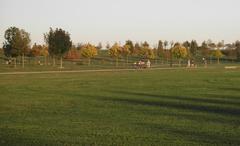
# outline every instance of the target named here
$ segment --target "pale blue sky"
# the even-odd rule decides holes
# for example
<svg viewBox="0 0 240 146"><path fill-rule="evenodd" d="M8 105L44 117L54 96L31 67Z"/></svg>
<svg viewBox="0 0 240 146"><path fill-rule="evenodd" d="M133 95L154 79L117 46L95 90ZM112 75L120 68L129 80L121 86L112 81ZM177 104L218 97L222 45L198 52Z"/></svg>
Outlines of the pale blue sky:
<svg viewBox="0 0 240 146"><path fill-rule="evenodd" d="M96 43L101 42L105 43L108 41L111 43L117 41L123 42L128 39L141 42L146 40L152 45L156 44L159 39L181 41L195 39L199 41L206 40L210 38L215 41L227 40L225 42L232 42L240 38L240 0L0 0L0 42L4 41L3 35L5 30L11 26L16 26L24 29L31 34L32 43L44 43L43 38L43 33L49 31L49 27L61 27L69 32L74 43L83 42L87 42Z"/></svg>

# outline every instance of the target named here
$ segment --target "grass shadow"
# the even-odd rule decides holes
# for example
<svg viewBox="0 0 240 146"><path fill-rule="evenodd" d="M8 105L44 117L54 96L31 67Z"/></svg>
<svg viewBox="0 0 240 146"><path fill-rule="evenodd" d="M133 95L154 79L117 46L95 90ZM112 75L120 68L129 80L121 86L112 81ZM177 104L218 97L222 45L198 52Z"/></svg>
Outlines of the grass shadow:
<svg viewBox="0 0 240 146"><path fill-rule="evenodd" d="M185 129L181 127L175 127L168 125L163 125L152 123L137 123L138 125L146 127L144 126L146 126L154 130L164 133L173 135L177 135L177 138L195 142L204 144L209 145L207 144L218 145L238 145L240 144L240 140L236 136L228 135L227 136L223 134L213 133L205 132L201 132L197 130L191 130Z"/></svg>
<svg viewBox="0 0 240 146"><path fill-rule="evenodd" d="M167 96L156 95L144 93L138 93L123 91L110 91L116 94L121 94L126 96L123 97L127 97L131 95L137 97L144 97L144 99L142 98L108 98L108 100L116 101L118 102L122 102L134 105L156 106L157 106L182 110L189 110L193 111L210 113L223 115L226 116L234 116L238 117L240 114L240 109L236 107L236 106L240 107L240 104L235 102L236 103L229 101L224 101L212 99L207 99L193 98L187 97ZM202 105L193 103L195 102L212 103L217 103L220 105L216 106L212 106L201 104ZM234 105L234 109L233 107L221 107L221 104ZM158 98L157 102L156 100L153 101L148 99L148 97Z"/></svg>

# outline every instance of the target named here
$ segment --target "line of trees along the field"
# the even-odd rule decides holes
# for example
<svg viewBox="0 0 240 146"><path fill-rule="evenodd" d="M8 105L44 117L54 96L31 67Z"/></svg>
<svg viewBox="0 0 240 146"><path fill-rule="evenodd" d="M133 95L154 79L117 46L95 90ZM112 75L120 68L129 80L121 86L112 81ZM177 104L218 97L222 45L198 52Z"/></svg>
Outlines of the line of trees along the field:
<svg viewBox="0 0 240 146"><path fill-rule="evenodd" d="M171 67L173 64L173 60L177 59L180 65L183 60L199 60L203 58L207 59L211 64L212 58L217 59L218 64L220 63L220 59L224 56L229 59L233 61L240 61L240 41L230 44L226 44L222 41L216 44L211 41L212 40L205 41L199 46L195 40L190 41L186 41L182 43L176 42L175 44L172 40L171 42L159 40L158 44L152 48L146 41L142 43L138 43L138 42L134 44L131 40L127 40L123 46L118 43L112 45L108 44L106 46L109 56L113 58L115 61L116 66L118 66L120 58L125 60L126 67L129 63L129 57L134 57L140 59L146 59L155 60L156 62L160 60L162 64L165 60ZM60 60L60 68L63 68L63 58L72 60L75 59L86 58L88 61L88 65L91 65L91 59L98 55L98 53L103 47L101 43L96 46L89 43L87 44L78 44L77 46L73 45L69 33L64 30L58 28L54 30L50 28L49 32L44 34L44 39L47 45L38 45L35 43L31 48L30 43L30 34L24 30L16 27L9 27L5 32L5 41L3 44L3 52L7 59L14 61L15 68L18 56L21 56L21 61L22 67L24 67L25 61L25 56L34 57L43 56L45 61L45 65L49 65L49 58L52 58L52 65L55 66L56 64L56 59Z"/></svg>

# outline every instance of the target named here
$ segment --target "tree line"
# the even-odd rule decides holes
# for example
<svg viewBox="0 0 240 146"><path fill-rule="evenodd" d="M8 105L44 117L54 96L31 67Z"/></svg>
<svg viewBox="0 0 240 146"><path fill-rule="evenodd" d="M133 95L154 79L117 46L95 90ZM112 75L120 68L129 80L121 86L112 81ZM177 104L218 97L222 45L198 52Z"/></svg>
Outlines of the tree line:
<svg viewBox="0 0 240 146"><path fill-rule="evenodd" d="M173 59L177 59L180 66L183 59L184 60L195 60L203 58L211 62L211 58L216 58L218 63L220 63L220 58L225 56L233 61L240 61L240 40L230 44L224 44L224 40L218 43L215 43L210 40L204 41L199 45L196 40L182 42L184 43L169 41L171 42L159 40L158 44L153 47L150 46L147 41L140 43L127 40L123 46L118 43L114 43L113 45L107 44L106 48L110 57L114 58L117 67L118 66L119 58L124 58L126 64L129 64L129 57L137 57L140 59L148 59L152 60L156 59L161 60L166 60L172 67ZM49 64L48 63L48 57L51 57L53 66L57 65L56 64L56 59L60 60L60 68L63 68L63 59L79 59L80 57L88 59L88 65L92 64L91 63L91 59L98 55L98 53L103 47L101 43L96 46L90 43L84 44L73 45L70 36L68 32L60 28L54 29L50 28L49 32L45 33L44 36L45 45L39 45L35 43L33 46L30 46L31 41L30 34L23 29L20 29L16 27L9 27L5 32L4 36L5 40L3 44L3 52L7 59L14 61L14 66L16 67L17 56L21 56L21 64L24 69L25 56L32 57L42 56L45 57L45 65Z"/></svg>

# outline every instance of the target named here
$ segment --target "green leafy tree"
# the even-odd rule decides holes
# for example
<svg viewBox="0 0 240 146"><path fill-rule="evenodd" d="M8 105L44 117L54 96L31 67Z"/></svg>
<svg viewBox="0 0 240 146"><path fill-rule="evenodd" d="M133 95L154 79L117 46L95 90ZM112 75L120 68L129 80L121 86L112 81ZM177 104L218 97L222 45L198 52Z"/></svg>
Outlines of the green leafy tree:
<svg viewBox="0 0 240 146"><path fill-rule="evenodd" d="M182 45L186 48L189 49L191 45L189 41L185 41Z"/></svg>
<svg viewBox="0 0 240 146"><path fill-rule="evenodd" d="M6 30L4 35L5 41L3 44L4 55L7 57L14 58L16 58L20 53L20 48L17 48L14 46L16 38L19 37L20 32L19 28L13 27L11 27Z"/></svg>
<svg viewBox="0 0 240 146"><path fill-rule="evenodd" d="M80 57L82 49L80 50L79 51L76 47L72 47L68 52L65 57L65 58L73 60L80 59Z"/></svg>
<svg viewBox="0 0 240 146"><path fill-rule="evenodd" d="M35 57L41 56L41 50L43 49L41 45L37 45L35 42L33 46L32 47L32 48L30 52L30 56Z"/></svg>
<svg viewBox="0 0 240 146"><path fill-rule="evenodd" d="M235 45L236 49L236 52L237 60L240 61L240 41L236 41Z"/></svg>
<svg viewBox="0 0 240 146"><path fill-rule="evenodd" d="M42 57L43 55L45 59L45 65L49 64L48 63L47 59L48 61L47 57L48 59L49 53L48 48L45 44L44 46L43 44L42 49L40 53Z"/></svg>
<svg viewBox="0 0 240 146"><path fill-rule="evenodd" d="M133 43L131 40L127 40L125 44L126 46L127 44L129 46L129 50L132 56L133 55L135 54L135 51Z"/></svg>
<svg viewBox="0 0 240 146"><path fill-rule="evenodd" d="M43 56L45 61L45 65L47 65L47 58L49 54L48 51L48 47L45 45L39 45L35 43L32 47L30 51L29 56L34 57L36 60L36 57Z"/></svg>
<svg viewBox="0 0 240 146"><path fill-rule="evenodd" d="M44 34L44 39L47 45L48 45L49 55L52 57L53 61L53 66L55 66L56 62L55 64L55 59L57 52L56 54L57 50L56 52L57 49L56 48L55 33L53 29L51 27L49 32Z"/></svg>
<svg viewBox="0 0 240 146"><path fill-rule="evenodd" d="M174 66L173 65L173 56L172 51L171 51L170 52L170 67ZM174 45L174 41L172 41L170 42L171 50L173 50L172 49Z"/></svg>
<svg viewBox="0 0 240 146"><path fill-rule="evenodd" d="M188 53L187 57L189 62L190 62L191 56L190 49L191 43L189 41L185 41L182 45L187 49L187 55Z"/></svg>
<svg viewBox="0 0 240 146"><path fill-rule="evenodd" d="M234 43L231 44L226 44L226 49L222 50L223 55L228 57L228 58L232 60L233 63L234 59L238 58L237 57L236 54L237 56L236 48Z"/></svg>
<svg viewBox="0 0 240 146"><path fill-rule="evenodd" d="M87 44L83 46L81 50L81 56L83 56L83 57L88 59L88 64L90 67L91 61L91 59L98 54L97 49L96 47L90 44Z"/></svg>
<svg viewBox="0 0 240 146"><path fill-rule="evenodd" d="M192 57L195 58L197 56L198 46L197 42L194 40L192 40L190 44L190 52Z"/></svg>
<svg viewBox="0 0 240 146"><path fill-rule="evenodd" d="M167 63L168 63L171 58L171 51L167 49L164 51L164 58L166 59Z"/></svg>
<svg viewBox="0 0 240 146"><path fill-rule="evenodd" d="M224 56L223 55L221 51L221 50L224 46L224 42L222 41L223 42L218 42L216 46L217 48L218 49L213 52L213 56L217 58L218 62L219 65L220 63L220 58Z"/></svg>
<svg viewBox="0 0 240 146"><path fill-rule="evenodd" d="M159 40L157 50L157 56L163 58L164 54L164 50L163 43L161 40Z"/></svg>
<svg viewBox="0 0 240 146"><path fill-rule="evenodd" d="M169 51L167 50L168 42L166 39L163 44L164 46L164 50L163 54L165 54L163 56L164 58L167 62L168 64L169 58Z"/></svg>
<svg viewBox="0 0 240 146"><path fill-rule="evenodd" d="M149 48L147 50L147 54L146 58L149 59L155 59L156 57L154 53L153 49Z"/></svg>
<svg viewBox="0 0 240 146"><path fill-rule="evenodd" d="M17 41L15 45L20 48L20 50L22 57L22 65L23 69L25 65L25 56L28 51L29 53L30 47L30 42L31 42L30 38L30 34L24 30L22 28L20 31L20 36Z"/></svg>
<svg viewBox="0 0 240 146"><path fill-rule="evenodd" d="M224 56L223 55L220 49L216 49L218 50L215 50L212 52L214 57L216 57L218 61L218 64L220 64L220 58Z"/></svg>
<svg viewBox="0 0 240 146"><path fill-rule="evenodd" d="M109 50L109 55L114 58L115 58L116 63L116 67L118 67L118 60L121 54L121 50L122 52L120 45L119 47L118 43L115 43Z"/></svg>
<svg viewBox="0 0 240 146"><path fill-rule="evenodd" d="M210 50L210 49L205 41L203 42L202 43L202 44L200 48L201 54L206 60L209 56Z"/></svg>
<svg viewBox="0 0 240 146"><path fill-rule="evenodd" d="M138 42L136 43L135 43L134 48L135 52L135 55L138 55L141 48L140 44Z"/></svg>
<svg viewBox="0 0 240 146"><path fill-rule="evenodd" d="M18 27L10 27L5 31L5 35L4 36L6 40L4 43L3 47L4 51L4 54L8 57L14 58L15 66L16 68L16 57L20 55L22 56L22 66L24 69L25 61L25 54L29 51L31 39L30 41L30 34L25 31L25 30L17 28Z"/></svg>
<svg viewBox="0 0 240 146"><path fill-rule="evenodd" d="M207 44L206 41L203 41L201 46L199 47L201 55L203 58L203 62L205 66L206 68L207 66L208 60L210 53L210 49Z"/></svg>
<svg viewBox="0 0 240 146"><path fill-rule="evenodd" d="M149 47L150 46L145 44L147 43L142 44L142 45L138 53L139 57L141 57L143 59L154 59L155 58L154 51L154 50Z"/></svg>
<svg viewBox="0 0 240 146"><path fill-rule="evenodd" d="M207 45L208 43L208 47L209 47L211 52L210 55L210 62L212 65L212 59L213 55L212 51L213 53L216 48L216 44L210 40L208 40Z"/></svg>
<svg viewBox="0 0 240 146"><path fill-rule="evenodd" d="M150 46L146 40L144 43L142 43L138 51L138 56L144 59L154 59L155 58L154 51L154 50L150 48Z"/></svg>
<svg viewBox="0 0 240 146"><path fill-rule="evenodd" d="M187 49L188 54L187 58L190 59L191 58L190 51L190 47L191 45L189 41L185 41L182 45L183 46Z"/></svg>
<svg viewBox="0 0 240 146"><path fill-rule="evenodd" d="M178 43L177 42L171 50L173 55L173 56L179 60L179 66L181 66L181 60L187 57L187 49L185 47Z"/></svg>
<svg viewBox="0 0 240 146"><path fill-rule="evenodd" d="M50 27L50 31L44 35L45 41L47 43L49 50L50 55L52 56L54 61L53 65L55 66L55 57L59 57L60 59L60 68L63 68L63 57L68 51L71 47L72 46L72 42L70 38L70 34L67 32L61 29L58 29L58 28L54 30L51 28Z"/></svg>
<svg viewBox="0 0 240 146"><path fill-rule="evenodd" d="M142 42L142 47L150 47L150 46L146 40L143 44Z"/></svg>
<svg viewBox="0 0 240 146"><path fill-rule="evenodd" d="M123 55L126 59L126 63L128 66L128 58L131 53L130 48L132 47L130 45L126 44L122 47L121 54L122 52L122 57Z"/></svg>

